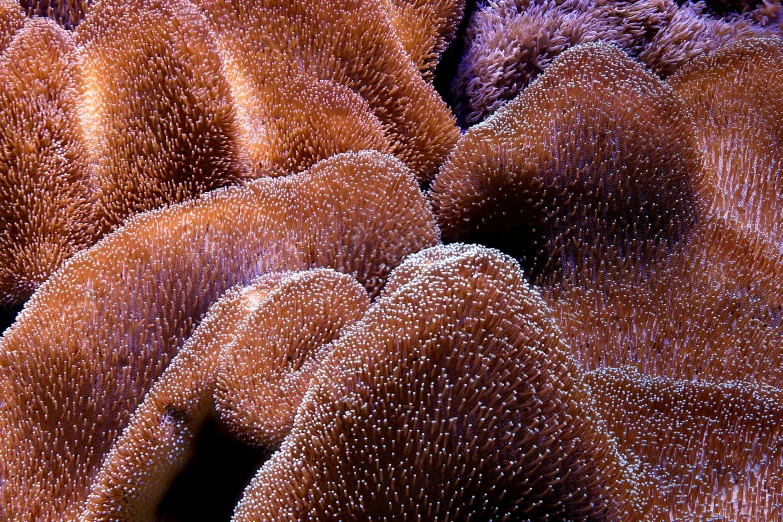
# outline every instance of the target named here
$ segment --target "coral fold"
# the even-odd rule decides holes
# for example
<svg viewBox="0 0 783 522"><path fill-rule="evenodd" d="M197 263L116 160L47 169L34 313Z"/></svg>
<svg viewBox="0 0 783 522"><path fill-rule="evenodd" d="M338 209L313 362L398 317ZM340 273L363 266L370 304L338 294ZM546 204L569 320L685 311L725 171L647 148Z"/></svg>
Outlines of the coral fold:
<svg viewBox="0 0 783 522"><path fill-rule="evenodd" d="M407 254L435 243L439 236L426 202L410 172L396 159L376 152L337 155L294 177L259 180L244 187L213 192L196 201L141 215L91 248L76 255L38 290L0 342L0 385L5 397L0 407L0 461L3 486L0 498L4 517L17 520L42 518L68 520L77 517L100 463L143 398L209 308L228 288L272 271L327 267L355 276L374 295L390 271Z"/></svg>
<svg viewBox="0 0 783 522"><path fill-rule="evenodd" d="M10 45L0 56L0 307L25 301L67 258L98 239L96 182L77 120L78 110L78 95L73 54L75 44L72 36L49 19L35 19L19 29Z"/></svg>
<svg viewBox="0 0 783 522"><path fill-rule="evenodd" d="M291 428L296 410L320 361L329 354L329 342L347 326L359 319L370 304L365 289L349 276L325 268L300 272L275 272L262 276L247 286L231 289L213 305L201 323L147 395L122 435L113 446L92 486L83 520L154 520L162 500L173 479L192 455L197 434L216 404L221 415L244 439L273 448Z"/></svg>
<svg viewBox="0 0 783 522"><path fill-rule="evenodd" d="M384 294L360 321L341 336L315 376L297 414L291 434L253 480L235 512L234 521L334 519L463 520L518 518L529 520L634 520L647 509L643 489L585 407L585 393L576 380L577 374L544 303L525 281L519 267L508 257L482 247L455 245L411 256L403 264L393 290Z"/></svg>

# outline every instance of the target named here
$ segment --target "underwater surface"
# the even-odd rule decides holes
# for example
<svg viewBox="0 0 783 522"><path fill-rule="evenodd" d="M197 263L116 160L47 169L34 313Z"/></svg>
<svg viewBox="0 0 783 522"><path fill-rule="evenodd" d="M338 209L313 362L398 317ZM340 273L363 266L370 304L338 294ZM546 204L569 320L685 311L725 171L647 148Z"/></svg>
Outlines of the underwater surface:
<svg viewBox="0 0 783 522"><path fill-rule="evenodd" d="M783 7L780 0L339 0L0 0L0 331L0 521L386 520L525 521L783 521Z"/></svg>

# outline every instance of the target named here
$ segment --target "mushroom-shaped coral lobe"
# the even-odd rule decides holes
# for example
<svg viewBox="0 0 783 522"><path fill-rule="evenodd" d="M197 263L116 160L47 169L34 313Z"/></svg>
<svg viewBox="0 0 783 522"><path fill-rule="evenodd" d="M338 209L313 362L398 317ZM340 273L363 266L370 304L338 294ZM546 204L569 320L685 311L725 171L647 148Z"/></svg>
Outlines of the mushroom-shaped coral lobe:
<svg viewBox="0 0 783 522"><path fill-rule="evenodd" d="M338 153L365 150L373 150L390 153L394 150L381 122L361 96L342 84L318 79L308 73L276 78L267 78L263 86L256 88L251 94L245 91L246 85L236 85L238 78L233 78L232 88L236 97L239 116L243 133L243 146L253 164L253 175L284 175L305 170L319 161Z"/></svg>
<svg viewBox="0 0 783 522"><path fill-rule="evenodd" d="M389 520L641 520L647 507L638 497L634 478L580 403L587 395L575 382L575 371L543 302L528 286L518 266L510 258L483 248L458 245L443 248L448 255L423 254L421 270L410 270L362 318L336 341L331 354L318 370L296 416L292 432L251 483L235 513L234 521L360 519ZM414 255L403 264L419 264L420 255Z"/></svg>
<svg viewBox="0 0 783 522"><path fill-rule="evenodd" d="M632 365L642 373L675 379L747 380L780 388L783 384L783 261L778 223L781 216L779 193L781 153L775 145L783 136L775 105L780 99L780 40L743 40L684 67L670 82L682 93L695 120L691 131L703 152L702 183L706 188L698 193L703 210L689 235L642 270L623 262L608 262L595 270L581 268L544 288L544 297L551 305L565 336L580 361L588 368Z"/></svg>
<svg viewBox="0 0 783 522"><path fill-rule="evenodd" d="M0 0L0 56L10 43L14 35L24 24L25 18L19 7L19 3L14 0Z"/></svg>
<svg viewBox="0 0 783 522"><path fill-rule="evenodd" d="M616 256L638 263L649 262L659 244L674 244L687 234L699 213L697 194L701 191L700 156L689 113L670 88L615 47L607 44L586 44L566 51L535 83L486 122L467 131L432 185L431 195L444 239L474 241L501 249L517 258L536 275L596 265Z"/></svg>
<svg viewBox="0 0 783 522"><path fill-rule="evenodd" d="M632 365L642 373L676 379L746 380L783 387L783 257L780 250L742 221L739 215L714 208L712 193L720 170L705 174L694 121L676 93L617 50L601 43L567 50L533 85L484 123L468 131L432 186L432 197L446 239L473 240L502 247L528 264L573 353L585 368Z"/></svg>
<svg viewBox="0 0 783 522"><path fill-rule="evenodd" d="M425 79L432 80L434 70L442 53L444 52L455 35L462 16L466 0L386 0L389 7L390 20L400 41L410 57L418 67Z"/></svg>
<svg viewBox="0 0 783 522"><path fill-rule="evenodd" d="M52 18L64 28L69 29L76 27L85 17L92 1L93 0L21 0L21 2L17 2L17 10L20 4L28 16L40 16Z"/></svg>
<svg viewBox="0 0 783 522"><path fill-rule="evenodd" d="M726 43L748 37L776 36L783 33L776 25L763 26L748 19L737 17L724 19L716 18L702 11L699 4L678 5L674 0L601 0L594 2L579 0L550 1L546 0L500 0L488 3L475 13L467 30L467 51L461 63L454 90L459 101L457 111L468 125L482 120L518 93L561 53L574 45L595 42L612 43L642 61L655 72L664 76L672 74L680 65L701 54L718 48Z"/></svg>
<svg viewBox="0 0 783 522"><path fill-rule="evenodd" d="M355 276L374 295L389 272L407 254L437 242L437 230L426 202L409 171L395 158L372 152L337 155L294 177L260 180L245 187L216 191L196 201L141 215L91 248L74 256L38 290L0 342L0 385L5 395L0 407L1 504L6 518L17 520L46 519L72 519L80 510L98 465L144 396L209 307L226 289L272 271L327 266Z"/></svg>
<svg viewBox="0 0 783 522"><path fill-rule="evenodd" d="M607 369L586 374L585 381L591 388L596 410L605 422L606 427L623 449L637 455L658 484L655 490L659 506L653 520L742 520L757 521L780 520L783 514L783 446L780 442L783 435L783 394L777 388L761 387L735 381L723 383L675 380L644 376L631 369Z"/></svg>
<svg viewBox="0 0 783 522"><path fill-rule="evenodd" d="M245 126L246 141L257 144L250 150L251 160L263 168L267 166L264 141L267 131L265 100L269 98L270 83L302 74L346 87L361 96L381 123L395 154L424 182L431 179L459 136L453 116L431 86L422 77L400 43L388 17L386 0L349 0L337 4L330 0L305 1L269 0L258 6L241 0L197 0L198 4L209 18L218 41L218 47ZM271 100L276 104L281 102L273 96Z"/></svg>
<svg viewBox="0 0 783 522"><path fill-rule="evenodd" d="M107 457L91 489L85 513L85 520L154 520L162 497L173 478L182 468L191 453L195 436L211 409L213 392L217 390L216 400L222 416L247 440L263 444L277 444L280 438L291 429L294 414L318 362L329 353L327 345L344 327L358 320L370 303L365 289L349 276L325 269L293 273L274 273L263 276L247 287L231 290L214 305L191 337L147 395Z"/></svg>
<svg viewBox="0 0 783 522"><path fill-rule="evenodd" d="M71 35L51 21L40 19L31 21L17 33L13 41L0 57L0 306L11 305L24 300L68 258L80 249L92 244L97 234L94 211L96 194L84 144L76 121L77 97L72 56L74 46Z"/></svg>
<svg viewBox="0 0 783 522"><path fill-rule="evenodd" d="M691 62L668 81L691 109L695 117L698 140L705 154L705 172L717 192L716 211L722 214L732 215L783 250L783 200L780 195L783 188L783 87L783 39L746 39L725 47L714 53Z"/></svg>
<svg viewBox="0 0 783 522"><path fill-rule="evenodd" d="M215 397L216 406L221 418L244 440L252 444L267 447L277 446L291 429L296 411L308 387L313 374L331 350L330 344L345 327L359 320L370 304L366 291L351 277L331 271L321 270L288 274L277 282L279 289L274 290L248 317L246 326L237 332L233 343L225 348L221 354Z"/></svg>
<svg viewBox="0 0 783 522"><path fill-rule="evenodd" d="M144 0L129 2L122 0L102 0L93 7L88 18L76 30L82 91L80 103L81 120L90 149L100 187L99 203L106 220L114 227L133 214L195 197L206 191L241 181L246 174L238 142L238 129L229 86L221 71L221 63L206 21L188 0Z"/></svg>

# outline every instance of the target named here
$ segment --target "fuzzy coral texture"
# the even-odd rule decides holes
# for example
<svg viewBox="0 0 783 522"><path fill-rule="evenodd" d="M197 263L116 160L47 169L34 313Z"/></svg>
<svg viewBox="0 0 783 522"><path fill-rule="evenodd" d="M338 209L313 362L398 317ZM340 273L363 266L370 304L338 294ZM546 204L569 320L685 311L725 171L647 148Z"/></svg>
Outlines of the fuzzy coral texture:
<svg viewBox="0 0 783 522"><path fill-rule="evenodd" d="M0 57L0 101L3 141L0 150L0 306L22 302L69 257L124 222L131 215L191 199L211 190L263 177L303 171L323 159L342 152L376 150L396 155L424 182L431 179L458 137L454 117L419 71L430 71L455 29L461 10L459 1L420 6L382 0L354 1L336 9L331 2L266 2L262 5L220 1L104 0L91 6L88 15L73 32L38 17L25 22L14 0L0 0L0 22L6 23L0 43L7 47ZM59 9L71 4L58 3L52 17L60 20Z"/></svg>
<svg viewBox="0 0 783 522"><path fill-rule="evenodd" d="M733 12L731 2L694 3L671 0L500 0L484 3L473 16L466 34L467 46L454 87L458 102L456 111L466 124L478 123L515 96L550 64L563 51L580 43L597 42L612 43L643 62L653 71L663 76L671 75L681 65L691 59L735 40L751 37L783 36L783 9L779 0L760 3L743 3L739 12Z"/></svg>
<svg viewBox="0 0 783 522"><path fill-rule="evenodd" d="M779 224L783 128L777 116L783 109L783 40L748 38L691 61L665 83L612 45L591 43L566 51L521 95L465 134L432 185L431 196L445 240L474 241L502 248L519 259L549 305L574 358L588 373L585 382L593 389L597 410L621 446L630 450L655 479L660 502L650 519L699 520L720 517L730 520L769 520L779 517L783 490L778 424L783 387L783 262Z"/></svg>
<svg viewBox="0 0 783 522"><path fill-rule="evenodd" d="M783 519L783 42L779 2L488 1L460 26L464 0L140 0L0 0L0 305L30 299L0 340L0 521L350 520L679 521L723 520L765 522ZM455 111L481 122L463 133L432 86L451 73L460 92ZM466 51L459 71L438 62L453 40ZM225 464L191 477L204 458ZM222 443L242 450L242 458L228 456Z"/></svg>

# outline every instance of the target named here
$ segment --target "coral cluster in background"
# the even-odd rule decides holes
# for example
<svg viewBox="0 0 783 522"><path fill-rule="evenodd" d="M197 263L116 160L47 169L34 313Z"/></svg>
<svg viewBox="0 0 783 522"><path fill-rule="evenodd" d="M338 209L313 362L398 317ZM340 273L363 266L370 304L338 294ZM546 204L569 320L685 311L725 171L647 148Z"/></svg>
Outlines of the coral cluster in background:
<svg viewBox="0 0 783 522"><path fill-rule="evenodd" d="M749 37L783 36L783 9L779 0L760 3L743 3L740 13L734 13L730 2L691 3L672 0L653 1L647 0L499 0L483 4L473 16L466 33L466 53L462 59L454 86L457 113L466 125L479 122L515 96L550 64L552 60L565 50L581 43L606 42L614 44L658 74L668 76L689 60L730 42Z"/></svg>
<svg viewBox="0 0 783 522"><path fill-rule="evenodd" d="M575 1L501 0L473 5L462 0L84 0L0 1L0 306L29 300L0 342L0 521L171 521L232 516L238 522L281 520L768 521L783 518L783 44L780 2ZM195 481L234 483L227 497L179 488L213 432L247 451L246 476L196 477ZM440 57L454 40L466 50L454 79L457 113L470 128L463 133L434 88Z"/></svg>

